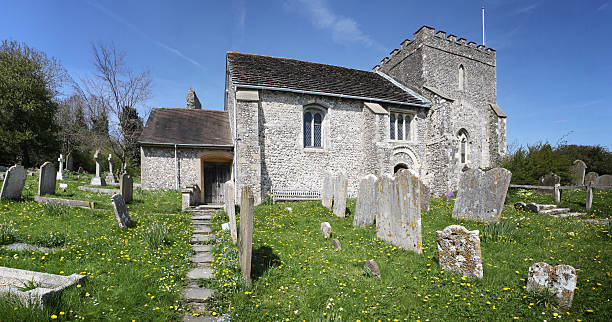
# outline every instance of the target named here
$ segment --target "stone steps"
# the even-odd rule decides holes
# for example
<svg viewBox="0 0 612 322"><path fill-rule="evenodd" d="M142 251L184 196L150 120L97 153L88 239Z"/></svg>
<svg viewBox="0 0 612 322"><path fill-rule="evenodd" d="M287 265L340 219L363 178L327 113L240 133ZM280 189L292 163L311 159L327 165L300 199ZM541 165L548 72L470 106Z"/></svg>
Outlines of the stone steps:
<svg viewBox="0 0 612 322"><path fill-rule="evenodd" d="M557 215L565 213L568 213L570 210L570 208L553 208L551 209L550 209L539 211L540 214Z"/></svg>

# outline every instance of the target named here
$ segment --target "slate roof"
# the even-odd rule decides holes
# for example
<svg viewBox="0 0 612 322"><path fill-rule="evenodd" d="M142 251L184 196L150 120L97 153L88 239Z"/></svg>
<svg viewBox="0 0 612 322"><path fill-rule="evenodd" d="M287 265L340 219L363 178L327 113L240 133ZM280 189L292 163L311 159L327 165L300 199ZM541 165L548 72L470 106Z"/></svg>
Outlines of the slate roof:
<svg viewBox="0 0 612 322"><path fill-rule="evenodd" d="M402 89L375 72L353 69L337 66L303 61L291 59L232 52L227 52L227 60L230 77L234 85L243 85L305 91L338 96L348 96L365 100L395 102L402 104L410 104L426 106L427 102L416 94Z"/></svg>
<svg viewBox="0 0 612 322"><path fill-rule="evenodd" d="M154 143L152 144L167 144L171 145L176 144L210 145L217 146L231 146L232 142L230 130L228 113L226 111L176 108L171 108L153 107L144 129L139 139L140 144Z"/></svg>

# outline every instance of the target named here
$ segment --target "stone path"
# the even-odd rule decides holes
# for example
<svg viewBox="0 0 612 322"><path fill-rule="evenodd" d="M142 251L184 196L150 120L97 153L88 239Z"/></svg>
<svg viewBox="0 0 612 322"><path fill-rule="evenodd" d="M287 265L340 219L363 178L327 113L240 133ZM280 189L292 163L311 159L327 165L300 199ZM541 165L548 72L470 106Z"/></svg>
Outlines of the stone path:
<svg viewBox="0 0 612 322"><path fill-rule="evenodd" d="M200 209L196 208L191 210L192 214L192 223L194 227L193 234L190 242L195 253L190 260L194 264L194 268L187 273L188 284L182 295L185 302L193 307L195 312L201 313L201 316L194 316L189 313L184 316L183 321L219 321L219 318L211 316L207 310L205 304L206 300L214 296L214 290L201 287L198 286L198 279L208 279L212 277L214 272L210 264L213 260L212 245L205 244L213 239L212 231L210 227L210 220L217 209L211 208Z"/></svg>

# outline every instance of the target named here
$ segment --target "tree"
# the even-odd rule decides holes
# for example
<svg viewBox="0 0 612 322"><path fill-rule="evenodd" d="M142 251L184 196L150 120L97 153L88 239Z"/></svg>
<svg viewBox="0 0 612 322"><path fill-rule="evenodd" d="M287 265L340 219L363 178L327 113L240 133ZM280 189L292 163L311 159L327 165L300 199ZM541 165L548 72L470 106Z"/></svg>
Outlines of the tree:
<svg viewBox="0 0 612 322"><path fill-rule="evenodd" d="M36 165L55 155L58 149L56 134L55 114L57 109L57 104L55 100L59 94L59 89L68 78L67 74L60 62L53 58L48 58L45 53L31 48L26 45L13 41L4 40L0 45L0 163L21 163L26 166Z"/></svg>
<svg viewBox="0 0 612 322"><path fill-rule="evenodd" d="M124 139L124 150L126 154L126 159L136 164L140 164L140 152L139 145L137 141L141 133L144 126L142 118L138 117L138 113L135 108L125 106L120 119L120 123Z"/></svg>

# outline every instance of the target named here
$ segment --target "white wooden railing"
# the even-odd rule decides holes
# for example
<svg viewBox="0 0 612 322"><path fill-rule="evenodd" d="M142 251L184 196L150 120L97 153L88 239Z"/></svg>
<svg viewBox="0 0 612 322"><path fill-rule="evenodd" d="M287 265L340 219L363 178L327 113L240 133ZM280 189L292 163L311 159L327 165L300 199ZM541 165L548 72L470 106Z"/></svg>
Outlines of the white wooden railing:
<svg viewBox="0 0 612 322"><path fill-rule="evenodd" d="M274 204L278 201L292 201L313 200L317 200L321 198L319 191L302 190L280 189L272 189L272 195Z"/></svg>

